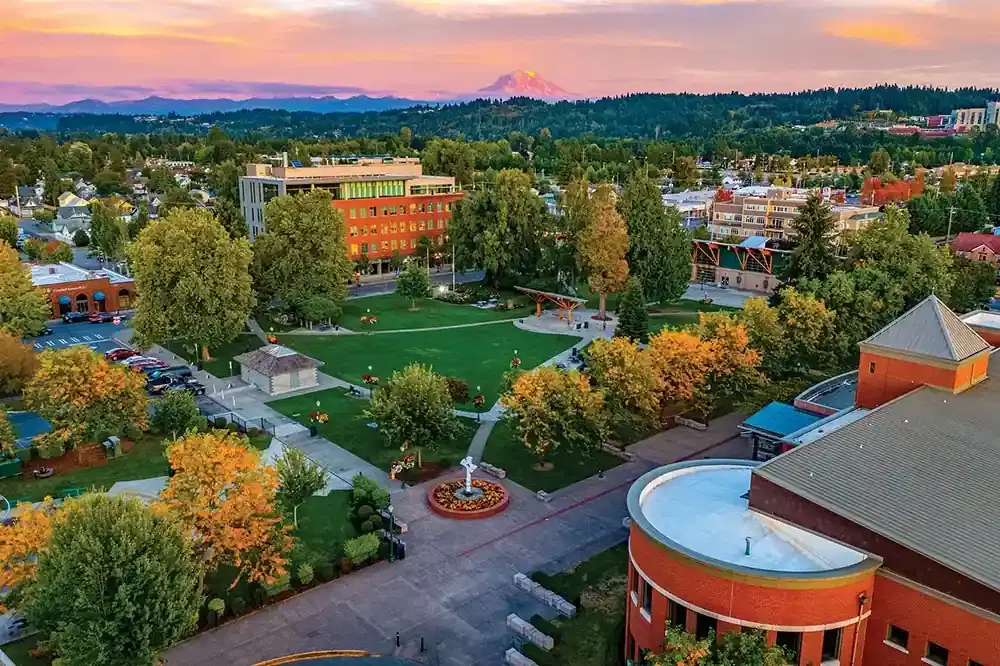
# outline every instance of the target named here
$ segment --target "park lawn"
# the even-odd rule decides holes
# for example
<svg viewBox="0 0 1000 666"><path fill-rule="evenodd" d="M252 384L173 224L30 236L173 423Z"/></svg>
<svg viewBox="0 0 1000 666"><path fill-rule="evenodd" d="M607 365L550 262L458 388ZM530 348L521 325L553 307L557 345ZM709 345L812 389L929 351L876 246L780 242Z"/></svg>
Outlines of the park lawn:
<svg viewBox="0 0 1000 666"><path fill-rule="evenodd" d="M348 397L343 389L336 388L269 402L268 406L306 426L310 425L309 412L320 410L329 416L328 423L317 424L319 435L364 459L379 468L387 471L394 460L400 459L401 454L398 448L388 446L378 430L367 425L371 420L364 417L363 412L369 403L366 398ZM475 430L474 420L462 419L466 427L464 432L453 441L440 443L434 447L424 447L421 455L424 462L440 463L447 466L454 466L465 456Z"/></svg>
<svg viewBox="0 0 1000 666"><path fill-rule="evenodd" d="M662 304L656 304L649 308L650 313L667 313L690 312L694 313L723 311L736 312L740 309L727 306L687 299L680 299Z"/></svg>
<svg viewBox="0 0 1000 666"><path fill-rule="evenodd" d="M4 645L1 649L16 666L51 666L52 660L45 658L38 658L30 655L29 651L35 648L41 636L40 633L32 636L27 637L22 640Z"/></svg>
<svg viewBox="0 0 1000 666"><path fill-rule="evenodd" d="M298 509L298 527L292 534L311 550L329 560L337 553L341 551L345 542L359 535L352 524L346 517L351 507L351 491L332 491L326 496L311 496Z"/></svg>
<svg viewBox="0 0 1000 666"><path fill-rule="evenodd" d="M233 341L210 350L213 358L207 362L199 362L201 369L206 371L218 378L222 378L240 375L240 366L238 362L232 362L232 372L230 372L230 361L236 356L260 348L264 343L255 335L251 333L242 333ZM176 339L165 344L167 349L189 362L193 362L198 359L198 355L185 340Z"/></svg>
<svg viewBox="0 0 1000 666"><path fill-rule="evenodd" d="M21 476L0 481L0 494L12 501L24 499L34 502L40 501L47 496L58 497L61 490L69 488L77 488L106 490L119 481L137 480L168 475L169 465L165 455L165 437L161 435L147 434L135 443L129 452L118 458L109 460L101 466L78 469L65 473L58 473L46 479L37 479ZM76 455L70 451L69 456Z"/></svg>
<svg viewBox="0 0 1000 666"><path fill-rule="evenodd" d="M524 307L509 311L497 311L479 308L469 305L452 304L428 298L417 300L418 311L410 311L411 300L396 294L390 294L349 300L345 303L340 324L348 329L362 332L433 328L513 319L525 316L529 313L529 309ZM361 324L360 317L376 315L377 324Z"/></svg>
<svg viewBox="0 0 1000 666"><path fill-rule="evenodd" d="M378 335L306 336L284 335L281 342L300 352L325 363L320 371L358 385L362 385L362 376L369 373L379 377L381 383L387 382L393 372L413 363L426 364L442 375L456 377L468 383L471 397L476 393L476 386L480 386L488 409L498 399L504 374L508 371L516 349L524 370L533 368L578 343L580 339L573 336L534 333L519 329L510 323L468 328Z"/></svg>
<svg viewBox="0 0 1000 666"><path fill-rule="evenodd" d="M621 544L596 555L566 572L557 575L533 574L532 579L577 605L577 615L572 618L559 617L548 623L536 616L530 619L544 631L553 625L554 649L548 653L525 646L526 653L541 666L572 664L576 666L619 666L623 652L625 600L628 558L626 544ZM581 596L586 597L586 603L581 603Z"/></svg>
<svg viewBox="0 0 1000 666"><path fill-rule="evenodd" d="M543 490L547 492L552 492L594 475L600 471L610 469L622 463L621 459L602 451L595 451L586 457L565 449L558 449L546 458L554 465L547 471L540 471L533 469L538 457L515 438L507 421L501 421L496 424L489 437L483 458L487 462L505 470L508 478L533 491Z"/></svg>
<svg viewBox="0 0 1000 666"><path fill-rule="evenodd" d="M649 318L649 330L650 334L654 334L666 328L679 329L699 323L699 313L676 313L661 315L651 315Z"/></svg>

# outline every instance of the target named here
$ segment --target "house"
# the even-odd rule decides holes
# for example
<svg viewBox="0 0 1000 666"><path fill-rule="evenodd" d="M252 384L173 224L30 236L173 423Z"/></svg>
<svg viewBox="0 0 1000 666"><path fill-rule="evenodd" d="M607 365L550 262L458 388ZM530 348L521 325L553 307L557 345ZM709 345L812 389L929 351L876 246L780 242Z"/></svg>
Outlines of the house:
<svg viewBox="0 0 1000 666"><path fill-rule="evenodd" d="M242 380L271 395L276 395L318 386L318 368L322 363L280 345L270 344L259 349L236 356L234 360L240 363Z"/></svg>
<svg viewBox="0 0 1000 666"><path fill-rule="evenodd" d="M97 195L97 188L92 184L82 179L75 184L74 189L76 193L80 198L88 201Z"/></svg>
<svg viewBox="0 0 1000 666"><path fill-rule="evenodd" d="M181 187L186 188L190 187L191 183L191 179L188 175L182 174L178 174L174 176L175 182Z"/></svg>
<svg viewBox="0 0 1000 666"><path fill-rule="evenodd" d="M88 201L70 192L64 192L58 199L59 205L56 217L57 221L68 221L89 222L91 218L91 213Z"/></svg>
<svg viewBox="0 0 1000 666"><path fill-rule="evenodd" d="M994 264L1000 263L1000 237L992 234L963 232L950 242L951 249L958 255L973 261L984 261Z"/></svg>

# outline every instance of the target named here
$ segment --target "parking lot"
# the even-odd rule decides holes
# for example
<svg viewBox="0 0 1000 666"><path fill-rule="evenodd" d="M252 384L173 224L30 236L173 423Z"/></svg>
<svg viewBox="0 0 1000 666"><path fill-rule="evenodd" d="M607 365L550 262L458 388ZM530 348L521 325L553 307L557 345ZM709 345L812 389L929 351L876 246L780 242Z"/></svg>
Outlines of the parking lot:
<svg viewBox="0 0 1000 666"><path fill-rule="evenodd" d="M38 352L50 349L61 349L79 345L86 345L99 352L104 352L123 345L113 339L123 331L127 329L127 325L79 323L68 324L60 323L51 324L53 334L46 336L40 336L29 340Z"/></svg>

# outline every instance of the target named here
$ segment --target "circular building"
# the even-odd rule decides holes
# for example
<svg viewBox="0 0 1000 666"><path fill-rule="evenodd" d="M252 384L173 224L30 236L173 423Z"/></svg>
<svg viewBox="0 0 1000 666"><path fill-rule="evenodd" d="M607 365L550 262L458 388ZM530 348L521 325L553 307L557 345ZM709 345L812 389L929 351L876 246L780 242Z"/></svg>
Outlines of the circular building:
<svg viewBox="0 0 1000 666"><path fill-rule="evenodd" d="M626 658L636 660L642 649L661 650L668 622L698 636L756 629L766 632L768 644L779 644L794 653L796 664L854 664L860 652L874 577L881 560L753 510L749 505L751 474L756 463L743 460L704 460L670 465L650 471L634 483L627 497L631 521L626 629Z"/></svg>
<svg viewBox="0 0 1000 666"><path fill-rule="evenodd" d="M305 653L278 658L258 663L254 666L415 666L415 662L397 657L372 655L364 651L346 650L331 650Z"/></svg>

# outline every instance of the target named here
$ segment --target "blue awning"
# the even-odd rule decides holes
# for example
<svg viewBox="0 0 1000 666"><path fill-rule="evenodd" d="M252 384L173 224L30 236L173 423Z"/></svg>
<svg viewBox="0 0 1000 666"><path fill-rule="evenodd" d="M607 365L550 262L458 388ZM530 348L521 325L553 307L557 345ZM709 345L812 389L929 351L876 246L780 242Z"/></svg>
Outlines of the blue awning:
<svg viewBox="0 0 1000 666"><path fill-rule="evenodd" d="M93 297L95 301L101 301L105 300L105 296L102 291L99 291L95 292Z"/></svg>
<svg viewBox="0 0 1000 666"><path fill-rule="evenodd" d="M821 419L821 416L805 411L789 405L777 402L772 402L747 419L741 424L741 428L750 429L765 433L772 434L778 437L783 437L812 424Z"/></svg>
<svg viewBox="0 0 1000 666"><path fill-rule="evenodd" d="M67 296L60 296L59 299L59 303L62 305L67 305L71 304L71 299Z"/></svg>

